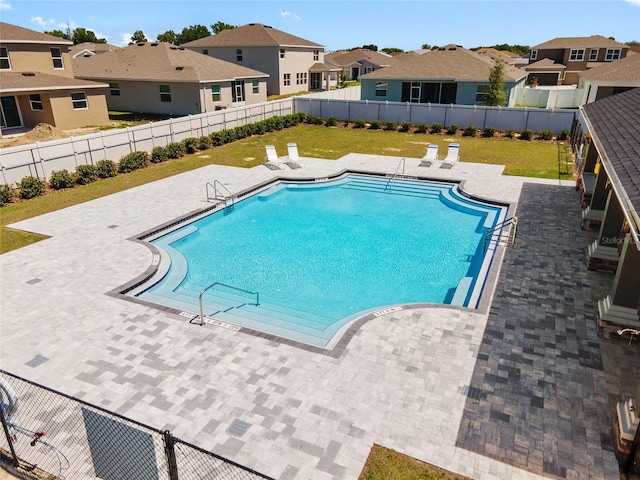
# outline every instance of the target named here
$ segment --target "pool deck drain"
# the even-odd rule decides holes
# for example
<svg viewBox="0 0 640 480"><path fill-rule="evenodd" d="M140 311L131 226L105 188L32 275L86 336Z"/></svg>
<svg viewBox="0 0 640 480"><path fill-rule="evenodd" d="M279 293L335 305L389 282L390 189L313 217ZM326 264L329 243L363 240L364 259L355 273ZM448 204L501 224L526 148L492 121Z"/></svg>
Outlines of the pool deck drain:
<svg viewBox="0 0 640 480"><path fill-rule="evenodd" d="M306 159L304 169L272 171L262 166L246 169L212 165L12 225L52 238L0 256L2 312L0 362L6 370L158 428L170 428L177 437L280 480L295 479L344 480L357 478L374 442L469 477L486 479L619 478L615 456L607 446L611 419L605 406L632 393L615 366L624 363L626 379L640 377L640 360L636 344L628 347L626 339L595 337L594 310L590 312L587 283L599 281L599 274L586 271L579 247L570 253L578 259L558 270L555 263L560 237L558 229L570 229L572 241L579 238L579 214L573 224L565 220L579 209L572 183L502 176L502 167L460 162L452 170L418 167L420 159L406 159L406 174L464 181L463 189L472 194L501 201L520 202L539 223L539 235L529 238L525 230L498 277L494 308L484 311L448 307L408 309L390 312L362 324L338 357L322 355L240 331L189 324L188 318L105 295L147 269L154 258L147 248L129 239L160 224L207 206L204 183L217 178L233 192L278 176L328 177L345 168L393 174L401 158L352 154L337 161ZM226 431L236 418L252 426L240 438ZM547 202L570 206L558 217ZM26 365L36 355L49 359L35 368ZM35 278L47 279L34 285L26 283ZM587 417L596 405L603 410ZM562 419L556 423L544 423L547 418ZM568 438L577 446L569 452Z"/></svg>

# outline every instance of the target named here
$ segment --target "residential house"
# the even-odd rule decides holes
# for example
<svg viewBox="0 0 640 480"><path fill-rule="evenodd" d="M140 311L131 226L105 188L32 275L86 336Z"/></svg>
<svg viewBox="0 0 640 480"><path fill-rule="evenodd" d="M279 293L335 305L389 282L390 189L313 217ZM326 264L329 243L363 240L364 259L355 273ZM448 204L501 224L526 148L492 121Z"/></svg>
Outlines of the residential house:
<svg viewBox="0 0 640 480"><path fill-rule="evenodd" d="M0 22L0 80L1 124L3 135L15 128L31 128L40 123L46 123L61 129L70 129L93 125L108 124L109 118L105 97L107 85L75 78L68 49L72 42L64 39L10 24Z"/></svg>
<svg viewBox="0 0 640 480"><path fill-rule="evenodd" d="M107 102L110 110L176 115L197 114L229 107L262 102L266 101L268 74L233 63L210 57L164 42L144 42L92 56L74 58L73 63L77 76L84 79L107 82L109 87Z"/></svg>
<svg viewBox="0 0 640 480"><path fill-rule="evenodd" d="M481 55L456 45L448 45L421 55L408 56L403 60L385 68L361 76L361 99L401 102L482 105L490 87L489 76L496 63L485 55ZM512 90L523 83L527 73L505 64L504 75L505 92L508 104Z"/></svg>
<svg viewBox="0 0 640 480"><path fill-rule="evenodd" d="M73 58L80 56L90 56L114 50L120 48L120 47L111 44L105 43L83 42L69 47L69 52Z"/></svg>
<svg viewBox="0 0 640 480"><path fill-rule="evenodd" d="M381 68L389 66L396 62L393 56L387 54L366 49L356 49L347 51L336 51L325 54L325 61L338 67L347 80L352 81L358 80L360 75L372 72Z"/></svg>
<svg viewBox="0 0 640 480"><path fill-rule="evenodd" d="M597 35L587 37L563 37L554 39L532 47L529 56L529 65L522 68L530 74L530 80L536 77L538 85L578 85L579 74L588 69L593 68L604 63L615 61L626 57L629 47L612 39ZM544 59L548 60L543 63L539 62Z"/></svg>
<svg viewBox="0 0 640 480"><path fill-rule="evenodd" d="M598 312L597 323L599 331L613 332L626 328L640 330L639 310L640 306L640 87L587 104L579 108L584 122L576 122L572 134L572 144L579 160L580 188L583 200L582 222L584 228L596 228L598 238L588 247L587 258L588 269L613 273L610 293L598 302Z"/></svg>
<svg viewBox="0 0 640 480"><path fill-rule="evenodd" d="M324 63L324 46L259 23L252 23L246 25L222 31L214 35L189 42L181 45L186 49L263 72L268 73L267 95L281 95L329 88L329 76L332 66Z"/></svg>
<svg viewBox="0 0 640 480"><path fill-rule="evenodd" d="M631 54L622 59L599 66L588 70L581 73L578 88L584 89L585 95L583 103L590 103L631 89L640 87L640 54Z"/></svg>

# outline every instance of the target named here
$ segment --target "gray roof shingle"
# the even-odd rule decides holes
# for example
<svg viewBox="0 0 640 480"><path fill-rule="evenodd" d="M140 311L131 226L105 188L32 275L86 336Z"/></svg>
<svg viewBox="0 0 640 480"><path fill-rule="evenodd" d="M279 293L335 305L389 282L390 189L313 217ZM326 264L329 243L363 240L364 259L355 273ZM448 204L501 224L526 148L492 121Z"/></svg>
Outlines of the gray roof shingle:
<svg viewBox="0 0 640 480"><path fill-rule="evenodd" d="M586 48L590 47L599 48L628 48L628 46L609 38L599 35L595 35L587 37L558 37L530 48L533 50L540 49L554 49L577 48Z"/></svg>
<svg viewBox="0 0 640 480"><path fill-rule="evenodd" d="M224 30L216 34L186 43L183 46L191 48L224 47L274 46L309 47L324 48L321 45L262 24L258 23L253 23L231 29Z"/></svg>
<svg viewBox="0 0 640 480"><path fill-rule="evenodd" d="M74 43L62 38L39 32L15 25L2 22L0 22L0 43L39 43L56 44L71 45Z"/></svg>
<svg viewBox="0 0 640 480"><path fill-rule="evenodd" d="M69 90L75 88L97 88L106 87L107 85L103 83L98 83L91 81L48 74L37 72L16 72L2 71L0 74L0 93L6 93L28 91L61 90Z"/></svg>
<svg viewBox="0 0 640 480"><path fill-rule="evenodd" d="M583 78L591 80L612 81L640 81L640 54L633 54L621 59L602 65L593 68L585 71L580 74Z"/></svg>

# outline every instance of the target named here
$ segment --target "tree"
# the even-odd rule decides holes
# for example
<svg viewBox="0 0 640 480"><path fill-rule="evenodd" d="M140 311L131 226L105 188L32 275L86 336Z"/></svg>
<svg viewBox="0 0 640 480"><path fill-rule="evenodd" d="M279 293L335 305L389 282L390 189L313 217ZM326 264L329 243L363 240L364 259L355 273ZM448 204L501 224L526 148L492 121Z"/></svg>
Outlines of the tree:
<svg viewBox="0 0 640 480"><path fill-rule="evenodd" d="M625 42L625 45L632 46L640 46L640 42L636 41L637 40L633 40L631 41Z"/></svg>
<svg viewBox="0 0 640 480"><path fill-rule="evenodd" d="M148 41L146 37L143 32L144 31L138 30L136 30L131 37L131 43L143 43Z"/></svg>
<svg viewBox="0 0 640 480"><path fill-rule="evenodd" d="M428 50L432 49L432 46L429 44L423 44L421 47L421 49Z"/></svg>
<svg viewBox="0 0 640 480"><path fill-rule="evenodd" d="M232 29L236 28L233 26L225 23L220 21L219 21L214 24L211 25L211 29L214 35L219 33L224 30Z"/></svg>
<svg viewBox="0 0 640 480"><path fill-rule="evenodd" d="M504 75L505 63L501 60L497 60L489 75L490 88L485 98L484 104L488 106L500 106L504 105L506 98L504 90Z"/></svg>
<svg viewBox="0 0 640 480"><path fill-rule="evenodd" d="M54 30L50 31L45 31L44 33L68 40L71 40L71 36L66 33L60 30Z"/></svg>
<svg viewBox="0 0 640 480"><path fill-rule="evenodd" d="M382 48L381 51L388 54L399 52L399 53L403 53L405 51L401 49L393 47L384 47L386 48Z"/></svg>
<svg viewBox="0 0 640 480"><path fill-rule="evenodd" d="M99 43L103 44L107 43L105 38L98 39L95 34L92 30L88 30L84 28L78 27L73 30L73 34L71 39L75 45L86 42Z"/></svg>
<svg viewBox="0 0 640 480"><path fill-rule="evenodd" d="M182 33L177 35L178 44L182 44L202 38L212 35L207 27L202 25L194 25L192 26L183 28Z"/></svg>
<svg viewBox="0 0 640 480"><path fill-rule="evenodd" d="M376 51L377 53L378 49L378 46L373 44L368 44L370 45L364 45L360 48L367 50Z"/></svg>
<svg viewBox="0 0 640 480"><path fill-rule="evenodd" d="M165 32L157 35L157 41L160 42L165 42L173 44L178 44L178 38L176 34L173 30L169 30Z"/></svg>

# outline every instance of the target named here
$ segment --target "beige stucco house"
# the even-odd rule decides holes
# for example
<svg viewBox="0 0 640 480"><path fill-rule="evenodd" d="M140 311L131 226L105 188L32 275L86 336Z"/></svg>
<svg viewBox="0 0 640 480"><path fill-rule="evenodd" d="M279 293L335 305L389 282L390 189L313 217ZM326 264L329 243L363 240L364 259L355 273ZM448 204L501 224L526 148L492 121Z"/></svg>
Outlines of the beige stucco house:
<svg viewBox="0 0 640 480"><path fill-rule="evenodd" d="M0 22L0 79L1 125L4 134L18 128L30 128L39 123L46 123L61 129L69 129L93 125L107 124L109 119L105 95L107 91L107 85L75 78L68 49L72 42L60 38L14 25Z"/></svg>
<svg viewBox="0 0 640 480"><path fill-rule="evenodd" d="M347 80L358 80L360 76L393 64L397 61L393 56L387 54L365 49L356 49L347 51L336 51L325 54L325 61L340 68Z"/></svg>
<svg viewBox="0 0 640 480"><path fill-rule="evenodd" d="M539 85L578 85L579 74L584 71L606 63L612 62L626 57L629 46L600 35L595 35L588 37L564 37L556 38L530 48L529 65L522 68L529 73L529 81L535 76Z"/></svg>
<svg viewBox="0 0 640 480"><path fill-rule="evenodd" d="M212 57L267 73L269 77L267 87L267 95L281 95L329 88L329 77L332 67L324 64L324 46L259 23L252 23L244 26L222 31L214 35L183 44L182 47Z"/></svg>
<svg viewBox="0 0 640 480"><path fill-rule="evenodd" d="M109 86L107 101L110 110L176 115L196 114L266 101L268 74L216 58L206 57L198 53L164 42L144 42L92 56L73 58L74 71L79 78L106 82Z"/></svg>

